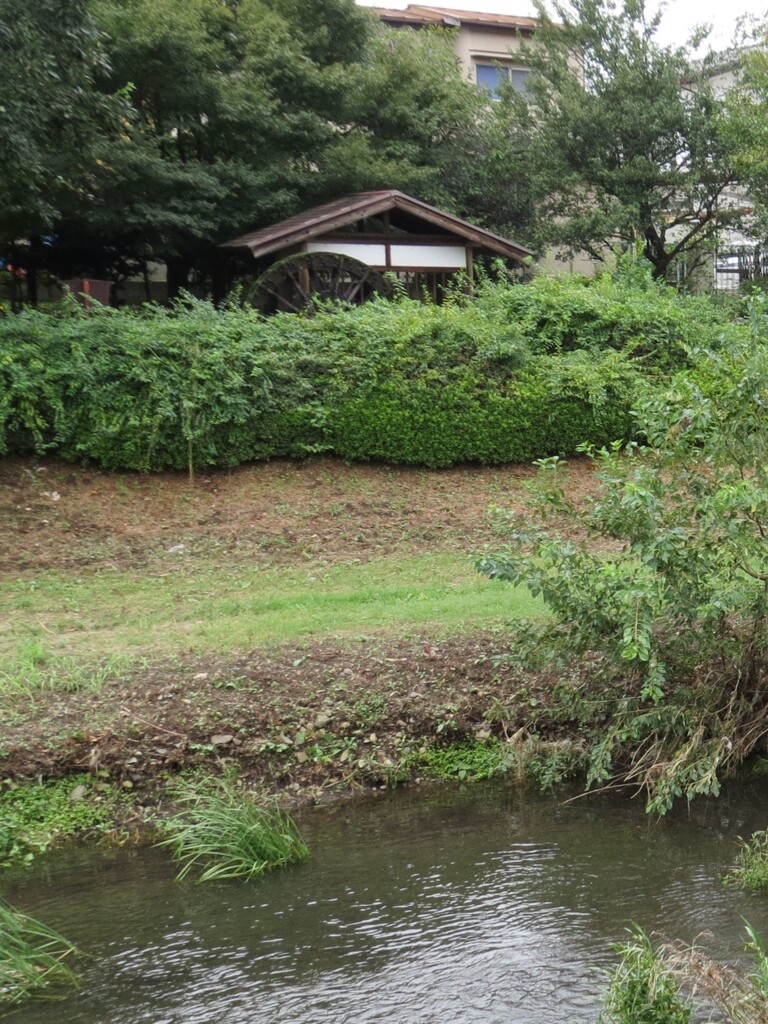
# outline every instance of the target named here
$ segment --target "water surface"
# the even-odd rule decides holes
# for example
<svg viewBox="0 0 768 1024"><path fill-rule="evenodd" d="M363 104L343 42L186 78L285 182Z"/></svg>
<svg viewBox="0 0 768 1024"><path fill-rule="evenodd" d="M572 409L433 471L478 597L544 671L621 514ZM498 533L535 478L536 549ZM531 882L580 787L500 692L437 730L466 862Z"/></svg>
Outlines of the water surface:
<svg viewBox="0 0 768 1024"><path fill-rule="evenodd" d="M47 858L31 872L14 875L5 887L6 898L61 931L87 953L81 991L61 1004L28 1004L12 1016L14 1024L379 1024L557 1024L596 1020L602 981L596 970L611 963L611 944L623 940L630 922L689 942L707 930L709 947L726 960L743 956L743 917L768 934L768 897L745 895L724 887L718 879L733 857L736 838L768 825L768 787L743 787L712 802L692 805L659 822L649 822L638 802L597 797L568 803L496 785L391 794L378 800L313 809L298 819L313 853L306 863L250 883L177 884L166 854L153 850L76 851Z"/></svg>

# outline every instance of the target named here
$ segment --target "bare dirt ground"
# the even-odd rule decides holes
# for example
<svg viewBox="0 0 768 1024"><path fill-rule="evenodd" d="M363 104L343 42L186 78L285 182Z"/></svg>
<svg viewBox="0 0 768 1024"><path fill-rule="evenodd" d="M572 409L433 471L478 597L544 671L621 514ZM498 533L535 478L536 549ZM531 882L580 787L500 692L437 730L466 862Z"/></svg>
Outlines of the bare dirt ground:
<svg viewBox="0 0 768 1024"><path fill-rule="evenodd" d="M251 559L264 564L287 564L298 559L321 556L334 561L347 561L384 553L471 548L495 537L487 513L489 506L523 510L527 497L525 486L536 473L532 467L464 468L436 471L364 465L350 466L327 458L304 462L277 461L204 474L191 484L184 474L114 474L79 468L55 461L36 462L16 460L0 461L0 572L13 573L57 569L95 568L106 561L121 568L149 566L159 551L180 542L195 550L219 551L227 560ZM577 501L594 489L591 465L574 461L569 472L569 496Z"/></svg>
<svg viewBox="0 0 768 1024"><path fill-rule="evenodd" d="M497 656L505 648L505 636L484 634L450 640L415 634L402 638L324 639L231 655L199 656L154 662L110 680L98 690L36 691L20 696L0 726L0 778L58 776L75 771L104 771L130 788L150 786L159 775L191 766L237 763L243 771L269 785L317 795L330 789L387 784L403 750L423 742L534 727L549 679L526 679ZM55 462L10 460L0 464L0 571L6 577L30 579L45 571L88 573L104 566L151 572L161 554L174 544L220 559L222 572L245 559L261 565L289 565L316 559L338 564L391 554L473 550L499 539L486 512L490 505L524 510L532 468L464 468L435 472L375 466L351 466L320 458L302 464L279 461L202 475L192 484L182 475L111 474ZM589 464L577 462L570 471L569 496L579 502L595 489Z"/></svg>

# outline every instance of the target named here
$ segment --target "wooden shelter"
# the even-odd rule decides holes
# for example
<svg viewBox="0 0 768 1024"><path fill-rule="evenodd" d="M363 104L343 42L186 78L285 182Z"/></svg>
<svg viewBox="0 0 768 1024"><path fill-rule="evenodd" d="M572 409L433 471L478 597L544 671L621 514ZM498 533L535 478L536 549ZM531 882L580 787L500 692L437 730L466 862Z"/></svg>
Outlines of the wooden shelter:
<svg viewBox="0 0 768 1024"><path fill-rule="evenodd" d="M320 299L338 299L356 304L376 294L387 294L397 281L410 295L421 296L425 291L438 302L450 277L462 271L471 282L477 255L500 257L521 267L534 253L522 246L396 190L382 190L355 194L312 208L276 224L238 237L221 245L226 249L246 249L262 264L271 257L272 263L257 279L252 299L264 312L300 311Z"/></svg>

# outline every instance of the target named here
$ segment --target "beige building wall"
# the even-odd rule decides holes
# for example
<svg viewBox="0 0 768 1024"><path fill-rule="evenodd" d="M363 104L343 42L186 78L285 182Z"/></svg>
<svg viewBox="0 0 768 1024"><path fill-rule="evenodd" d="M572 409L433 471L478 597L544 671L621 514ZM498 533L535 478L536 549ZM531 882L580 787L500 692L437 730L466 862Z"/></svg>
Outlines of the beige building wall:
<svg viewBox="0 0 768 1024"><path fill-rule="evenodd" d="M457 31L455 39L455 47L457 55L465 69L470 80L476 81L475 69L477 64L496 60L504 64L515 64L514 55L520 51L523 41L519 36L507 30L496 30L461 24Z"/></svg>

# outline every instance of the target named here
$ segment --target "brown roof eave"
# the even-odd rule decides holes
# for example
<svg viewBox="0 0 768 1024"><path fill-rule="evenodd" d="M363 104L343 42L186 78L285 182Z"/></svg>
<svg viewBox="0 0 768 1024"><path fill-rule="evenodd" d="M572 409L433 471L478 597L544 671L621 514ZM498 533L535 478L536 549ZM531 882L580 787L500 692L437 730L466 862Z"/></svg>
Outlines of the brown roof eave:
<svg viewBox="0 0 768 1024"><path fill-rule="evenodd" d="M282 248L287 248L323 232L331 231L363 217L371 217L392 208L392 192L384 192L378 200L359 201L341 209L335 215L323 214L310 218L291 230L272 237L263 237L253 244L249 241L253 236L262 232L241 236L231 241L220 244L219 248L249 248L255 258L265 255Z"/></svg>
<svg viewBox="0 0 768 1024"><path fill-rule="evenodd" d="M396 9L374 6L372 9L382 21L401 24L410 22L414 27L445 24L458 26L462 25L510 30L519 35L533 35L538 26L537 19L523 16L496 14L485 12L476 12L447 7L436 7L418 4L409 4L405 9Z"/></svg>
<svg viewBox="0 0 768 1024"><path fill-rule="evenodd" d="M464 220L396 190L386 190L349 196L314 209L267 228L263 228L221 244L221 248L248 248L256 259L282 249L290 248L304 241L367 217L372 217L395 208L416 216L484 249L512 259L521 260L535 256L532 251Z"/></svg>
<svg viewBox="0 0 768 1024"><path fill-rule="evenodd" d="M399 193L395 195L394 206L411 213L415 212L414 207L429 221L465 238L478 246L518 260L535 257L533 251L512 242L462 219L442 212L417 199Z"/></svg>

